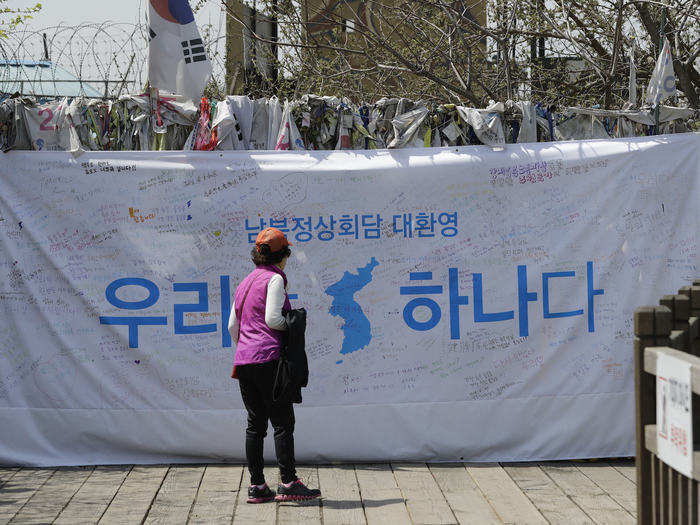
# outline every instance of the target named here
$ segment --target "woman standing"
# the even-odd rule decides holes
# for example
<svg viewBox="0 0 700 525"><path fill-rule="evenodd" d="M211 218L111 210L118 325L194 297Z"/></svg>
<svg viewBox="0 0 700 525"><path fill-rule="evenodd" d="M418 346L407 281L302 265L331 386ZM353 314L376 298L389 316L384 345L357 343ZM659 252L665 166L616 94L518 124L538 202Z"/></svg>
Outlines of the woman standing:
<svg viewBox="0 0 700 525"><path fill-rule="evenodd" d="M296 476L294 453L294 427L295 421L292 401L283 399L273 402L273 386L284 335L287 328L283 312L292 310L286 293L287 279L284 270L288 258L291 254L290 244L283 232L275 228L267 228L259 233L251 253L252 259L256 267L237 287L228 327L236 346L232 378L238 378L242 399L248 413L248 423L246 433L246 454L251 482L248 492L247 503L260 503L273 500L282 501L311 499L320 497L320 490L307 488ZM268 418L274 429L275 450L280 471L280 481L276 495L266 484L263 472L263 441L267 432Z"/></svg>

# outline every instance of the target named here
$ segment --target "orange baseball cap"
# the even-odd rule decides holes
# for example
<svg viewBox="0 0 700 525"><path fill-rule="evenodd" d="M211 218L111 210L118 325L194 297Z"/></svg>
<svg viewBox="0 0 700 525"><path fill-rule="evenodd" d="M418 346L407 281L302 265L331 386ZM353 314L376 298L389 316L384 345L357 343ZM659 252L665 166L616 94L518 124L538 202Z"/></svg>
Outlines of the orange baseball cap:
<svg viewBox="0 0 700 525"><path fill-rule="evenodd" d="M288 240L283 232L276 228L270 227L261 231L258 235L255 242L256 248L264 244L269 246L271 252L276 252L288 246L293 245Z"/></svg>

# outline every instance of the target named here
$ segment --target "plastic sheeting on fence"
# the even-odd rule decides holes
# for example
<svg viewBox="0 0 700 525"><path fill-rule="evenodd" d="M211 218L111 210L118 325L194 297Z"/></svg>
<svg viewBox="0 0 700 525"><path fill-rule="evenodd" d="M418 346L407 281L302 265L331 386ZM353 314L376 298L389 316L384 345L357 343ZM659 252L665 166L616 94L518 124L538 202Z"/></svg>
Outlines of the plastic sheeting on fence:
<svg viewBox="0 0 700 525"><path fill-rule="evenodd" d="M177 96L124 95L116 101L65 99L39 104L28 98L9 98L0 103L0 149L58 150L108 150L112 151L201 149L238 150L307 150L364 149L474 145L482 144L497 146L509 143L638 136L650 134L654 128L654 116L651 110L611 110L567 108L562 113L553 113L528 101L491 103L487 108L473 108L450 104L437 105L403 98L383 98L373 104L353 105L348 99L327 96L305 95L298 100L281 102L275 97L254 100L246 96L229 96L223 101L202 100L201 106ZM662 106L660 113L660 132L673 133L689 131L689 121L699 115L693 109Z"/></svg>

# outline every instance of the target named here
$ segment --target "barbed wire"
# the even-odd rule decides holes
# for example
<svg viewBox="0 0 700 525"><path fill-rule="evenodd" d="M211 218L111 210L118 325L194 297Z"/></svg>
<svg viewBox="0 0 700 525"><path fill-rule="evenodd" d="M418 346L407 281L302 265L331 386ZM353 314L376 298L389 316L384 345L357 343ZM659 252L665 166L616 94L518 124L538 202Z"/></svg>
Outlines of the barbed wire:
<svg viewBox="0 0 700 525"><path fill-rule="evenodd" d="M115 98L121 94L142 92L147 82L148 70L148 43L147 0L139 0L137 23L107 21L82 23L77 25L61 24L40 29L30 29L21 24L0 41L0 67L0 90L0 94L17 91L40 97L49 92L59 96L71 82L79 88L70 91L98 97ZM539 100L546 104L558 101L567 104L581 105L591 104L599 98L596 94L586 98L587 89L600 85L600 79L592 75L588 85L580 79L581 74L593 71L584 63L585 53L580 52L578 40L567 41L559 39L562 49L548 51L549 62L537 61L530 63L527 56L516 56L515 49L531 54L531 33L514 34L511 43L513 51L514 83L515 97ZM284 76L294 80L293 90L284 91L296 96L305 91L352 96L351 91L363 91L363 69L345 61L333 62L331 53L319 52L303 55L286 50L279 66ZM213 67L213 89L206 91L221 98L229 91L225 80L226 36L225 12L220 12L207 23L198 15L198 25ZM446 96L431 84L411 82L403 89L405 82L415 78L403 74L400 67L378 63L377 68L388 67L389 81L379 74L376 84L382 87L381 93L390 92L396 96L433 99ZM622 105L626 97L627 82L620 70L626 73L628 49L623 49L613 87L615 105ZM22 61L40 61L48 55L51 65L43 68L42 75L35 74L38 68L22 67ZM653 68L655 57L652 49L646 53L646 61L637 65L646 69L646 73L638 72L639 79ZM506 82L501 69L492 67L489 86ZM192 0L194 11L216 4L222 0ZM541 75L552 80L541 85L526 80ZM297 20L296 28L301 31L306 27L302 20ZM635 46L641 45L644 35L639 33ZM329 75L328 70L339 69L342 74ZM245 28L241 27L237 36L243 40ZM261 94L282 96L280 91ZM606 58L598 61L609 69ZM356 79L352 90L348 79ZM493 65L489 56L483 63ZM636 34L637 30L633 23L630 30ZM688 17L697 16L688 11ZM694 61L700 60L698 53ZM279 55L270 59L280 59Z"/></svg>
<svg viewBox="0 0 700 525"><path fill-rule="evenodd" d="M148 75L148 28L146 22L132 23L106 21L98 23L87 22L76 25L61 24L40 29L30 30L25 27L18 28L0 41L0 67L0 90L8 90L12 87L23 94L40 97L53 96L66 92L95 97L115 98L121 94L142 92L146 84ZM217 27L212 24L200 24L200 30L213 65L214 75L213 82L223 90L225 61L225 34L222 34L221 24ZM49 64L44 64L40 75L35 68L48 57ZM67 86L72 83L73 87L68 91Z"/></svg>

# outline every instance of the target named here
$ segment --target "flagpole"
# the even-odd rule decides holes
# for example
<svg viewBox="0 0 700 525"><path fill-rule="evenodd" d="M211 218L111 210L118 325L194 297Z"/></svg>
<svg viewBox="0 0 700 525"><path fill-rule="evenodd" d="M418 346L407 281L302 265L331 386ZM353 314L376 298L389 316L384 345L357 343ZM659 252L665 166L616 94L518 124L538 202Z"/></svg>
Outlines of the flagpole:
<svg viewBox="0 0 700 525"><path fill-rule="evenodd" d="M636 107L637 101L636 67L635 58L635 38L634 34L631 38L630 61L629 79L628 86L628 104L630 108Z"/></svg>
<svg viewBox="0 0 700 525"><path fill-rule="evenodd" d="M150 107L149 116L149 131L146 135L149 139L152 134L154 138L152 145L149 141L148 149L155 148L155 129L157 121L157 107L159 95L159 90L149 84L149 103Z"/></svg>
<svg viewBox="0 0 700 525"><path fill-rule="evenodd" d="M662 9L660 29L659 42L659 54L663 49L665 34L664 34L666 18L666 7L663 7ZM655 134L659 135L659 119L660 101L656 103L655 112Z"/></svg>

